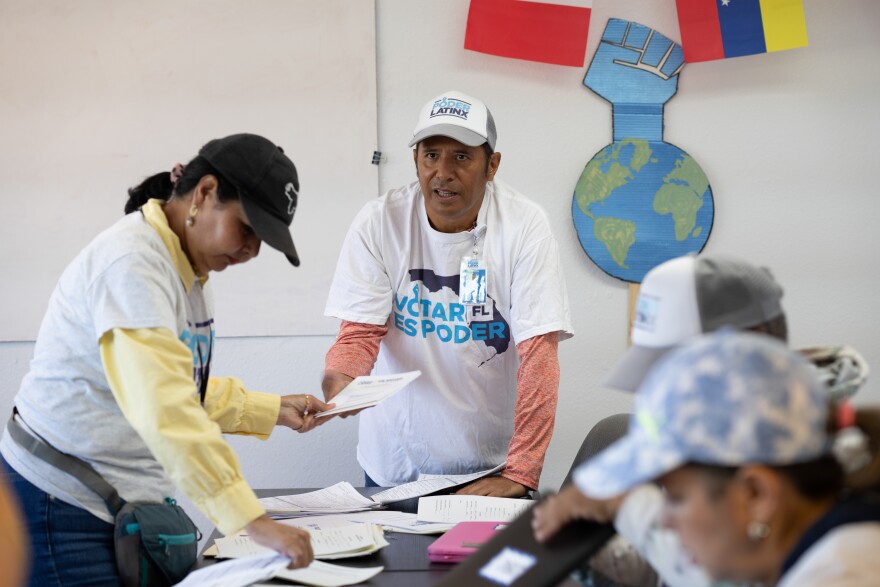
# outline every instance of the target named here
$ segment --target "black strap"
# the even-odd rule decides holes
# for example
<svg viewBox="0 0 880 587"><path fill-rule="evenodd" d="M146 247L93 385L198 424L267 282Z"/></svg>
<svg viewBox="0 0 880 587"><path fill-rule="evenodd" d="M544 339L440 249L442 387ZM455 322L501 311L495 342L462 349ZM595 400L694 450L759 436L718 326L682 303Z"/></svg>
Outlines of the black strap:
<svg viewBox="0 0 880 587"><path fill-rule="evenodd" d="M201 345L197 344L196 346L199 358L201 372L200 389L200 402L202 406L204 406L210 373L210 369L212 356L213 341L213 337L209 335L209 345L207 361L203 361L201 353Z"/></svg>
<svg viewBox="0 0 880 587"><path fill-rule="evenodd" d="M99 495L104 501L114 517L125 503L120 497L115 489L88 463L70 455L60 452L35 434L28 432L16 419L17 411L14 407L13 413L7 424L7 428L13 440L25 450L56 468L73 476Z"/></svg>

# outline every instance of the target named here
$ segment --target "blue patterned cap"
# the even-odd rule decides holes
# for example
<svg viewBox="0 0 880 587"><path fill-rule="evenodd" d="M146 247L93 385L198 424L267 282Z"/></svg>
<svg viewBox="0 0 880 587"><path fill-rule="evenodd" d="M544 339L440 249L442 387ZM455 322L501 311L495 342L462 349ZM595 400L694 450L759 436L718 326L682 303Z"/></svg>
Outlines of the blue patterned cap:
<svg viewBox="0 0 880 587"><path fill-rule="evenodd" d="M580 467L573 478L581 491L594 498L605 499L618 495L639 484L651 481L689 462L725 466L736 466L748 463L779 465L810 461L830 452L830 442L826 429L827 395L815 371L803 357L769 336L724 329L695 339L672 352L654 367L637 391L634 409L626 436Z"/></svg>

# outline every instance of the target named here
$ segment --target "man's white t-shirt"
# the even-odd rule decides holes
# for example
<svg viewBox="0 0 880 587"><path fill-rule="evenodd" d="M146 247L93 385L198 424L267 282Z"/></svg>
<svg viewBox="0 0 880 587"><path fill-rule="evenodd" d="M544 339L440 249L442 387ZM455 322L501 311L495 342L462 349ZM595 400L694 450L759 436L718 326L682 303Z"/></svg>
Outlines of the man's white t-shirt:
<svg viewBox="0 0 880 587"><path fill-rule="evenodd" d="M368 475L383 487L414 480L421 473L464 474L488 468L504 462L513 428L518 360L514 345L538 335L559 331L563 339L573 334L566 290L556 242L542 208L499 181L488 182L477 220L478 228L472 232L442 233L430 227L418 181L397 189L364 206L352 224L342 249L324 314L354 322L388 326L373 373L388 374L420 369L423 375L398 394L360 414L358 460ZM476 244L487 265L487 304L478 306L463 305L459 300L461 258L471 255L484 226L485 234Z"/></svg>

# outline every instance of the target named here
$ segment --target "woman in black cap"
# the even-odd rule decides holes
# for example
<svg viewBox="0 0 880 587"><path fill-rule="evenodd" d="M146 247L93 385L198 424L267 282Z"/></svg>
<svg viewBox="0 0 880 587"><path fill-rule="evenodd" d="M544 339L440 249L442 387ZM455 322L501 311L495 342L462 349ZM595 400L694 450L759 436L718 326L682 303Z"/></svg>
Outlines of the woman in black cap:
<svg viewBox="0 0 880 587"><path fill-rule="evenodd" d="M96 237L65 270L51 298L35 346L34 358L15 399L15 412L0 443L5 468L21 502L31 538L32 585L118 585L119 579L114 558L113 516L102 498L77 478L38 457L28 446L43 443L86 462L128 502L161 502L179 488L226 534L245 528L254 541L291 557L293 567L307 566L313 557L307 532L271 521L241 474L235 454L221 436L226 432L267 438L277 423L305 433L319 424L313 414L331 407L310 395L279 395L247 391L235 378L209 378L214 336L212 300L207 282L209 273L255 258L263 241L285 254L293 265L300 264L289 230L297 202L299 183L294 165L279 147L259 135L240 134L210 141L189 164L152 176L130 191L125 217Z"/></svg>

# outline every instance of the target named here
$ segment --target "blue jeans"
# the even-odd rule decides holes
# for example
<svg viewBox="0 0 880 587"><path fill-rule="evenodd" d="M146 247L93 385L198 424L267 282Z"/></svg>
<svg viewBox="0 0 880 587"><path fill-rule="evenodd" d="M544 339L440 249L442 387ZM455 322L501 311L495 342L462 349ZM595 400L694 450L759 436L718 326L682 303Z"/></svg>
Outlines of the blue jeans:
<svg viewBox="0 0 880 587"><path fill-rule="evenodd" d="M369 488L373 488L380 487L366 472L364 472L365 482L365 487Z"/></svg>
<svg viewBox="0 0 880 587"><path fill-rule="evenodd" d="M113 537L114 526L99 519L85 510L66 503L44 492L23 478L0 457L3 472L18 498L30 534L31 566L30 587L49 587L94 586L119 587L119 581L115 559Z"/></svg>

